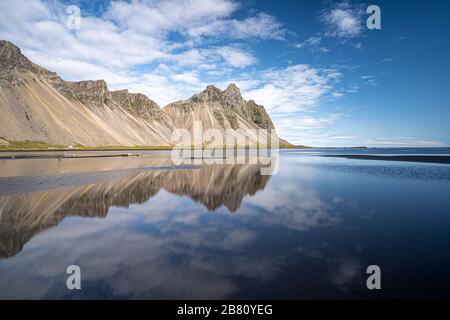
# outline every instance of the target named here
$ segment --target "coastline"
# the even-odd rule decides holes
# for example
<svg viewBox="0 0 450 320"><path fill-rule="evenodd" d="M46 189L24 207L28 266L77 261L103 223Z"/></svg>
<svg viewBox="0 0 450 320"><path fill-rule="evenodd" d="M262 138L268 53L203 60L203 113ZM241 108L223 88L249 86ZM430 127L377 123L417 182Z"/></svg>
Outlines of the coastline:
<svg viewBox="0 0 450 320"><path fill-rule="evenodd" d="M71 152L94 151L98 152L103 151L165 151L174 149L176 147L170 146L141 146L133 147L127 146L121 147L117 146L107 147L88 147L66 148L13 148L9 148L5 146L1 147L0 145L0 153L13 152ZM301 146L292 145L287 146L280 146L277 148L272 149L308 149L314 147L299 145ZM244 147L239 146L235 147L223 147L223 149L258 149L257 147ZM194 150L207 149L209 148L192 147L183 149L190 150ZM271 149L261 147L260 149Z"/></svg>
<svg viewBox="0 0 450 320"><path fill-rule="evenodd" d="M391 161L408 162L429 163L446 164L450 164L450 156L424 155L399 155L401 156L391 155L384 156L376 155L322 155L322 157L333 157L350 159L361 160L368 160Z"/></svg>

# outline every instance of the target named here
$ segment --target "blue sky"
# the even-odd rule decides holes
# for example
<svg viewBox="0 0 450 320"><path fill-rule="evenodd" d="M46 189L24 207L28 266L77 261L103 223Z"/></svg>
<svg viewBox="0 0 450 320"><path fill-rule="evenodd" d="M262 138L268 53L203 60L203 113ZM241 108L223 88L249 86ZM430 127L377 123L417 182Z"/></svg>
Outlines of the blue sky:
<svg viewBox="0 0 450 320"><path fill-rule="evenodd" d="M33 61L53 71L68 80L105 79L111 89L123 89L146 94L162 106L175 100L187 98L211 84L224 88L232 81L239 86L244 97L264 105L272 117L280 135L292 142L316 146L450 146L450 43L448 35L450 25L448 1L379 1L371 3L360 1L333 2L329 1L251 1L223 0L61 1L30 0L26 1L0 0L0 38L12 41ZM367 8L372 3L381 8L381 30L370 30L366 28ZM70 16L66 11L69 4L80 7L81 21L79 28L69 28L67 22Z"/></svg>

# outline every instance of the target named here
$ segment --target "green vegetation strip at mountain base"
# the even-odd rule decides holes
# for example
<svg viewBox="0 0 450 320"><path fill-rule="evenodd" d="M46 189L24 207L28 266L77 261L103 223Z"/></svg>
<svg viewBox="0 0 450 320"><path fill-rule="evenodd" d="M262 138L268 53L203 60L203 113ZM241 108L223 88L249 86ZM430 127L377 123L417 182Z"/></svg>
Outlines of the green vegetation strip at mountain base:
<svg viewBox="0 0 450 320"><path fill-rule="evenodd" d="M12 141L5 145L0 145L0 151L69 151L100 151L104 150L106 151L129 150L171 150L175 147L171 146L90 146L74 145L70 147L66 145L54 144L49 144L44 142L38 141ZM287 144L280 144L279 148L282 149L310 148L312 147L302 146L303 145L298 146ZM207 149L199 146L194 146L192 147L183 149ZM246 148L242 146L236 148ZM264 148L263 145L259 147Z"/></svg>

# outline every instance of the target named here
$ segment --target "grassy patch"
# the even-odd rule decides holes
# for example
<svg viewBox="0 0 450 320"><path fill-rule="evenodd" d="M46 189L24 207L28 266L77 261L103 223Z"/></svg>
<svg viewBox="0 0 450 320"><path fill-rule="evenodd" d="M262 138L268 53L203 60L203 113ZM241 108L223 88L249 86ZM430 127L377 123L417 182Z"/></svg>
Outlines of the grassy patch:
<svg viewBox="0 0 450 320"><path fill-rule="evenodd" d="M128 150L172 150L174 146L93 146L73 145L70 149L68 145L56 144L50 144L45 142L39 141L10 141L8 145L0 145L0 151L29 151L33 150L40 151L48 151L69 150L78 151L76 150L84 151L109 150L113 151ZM306 148L311 148L306 146L297 146L289 144L280 144L279 149ZM205 147L197 146L193 146L189 149L202 149ZM244 147L233 147L236 148L246 148ZM260 145L261 148L264 148L265 146Z"/></svg>
<svg viewBox="0 0 450 320"><path fill-rule="evenodd" d="M49 144L44 142L38 141L11 141L6 145L0 145L0 150L8 151L15 150L47 150L56 149L67 148L67 146L63 145L53 144Z"/></svg>
<svg viewBox="0 0 450 320"><path fill-rule="evenodd" d="M30 150L47 151L70 150L75 151L79 150L84 151L107 150L170 150L173 148L169 146L93 146L73 145L70 148L68 145L56 144L51 144L43 142L37 141L13 141L6 145L0 145L0 151L32 151Z"/></svg>
<svg viewBox="0 0 450 320"><path fill-rule="evenodd" d="M87 151L92 150L90 151L101 150L170 150L174 147L168 146L96 146L92 147L86 146L81 146L73 149L78 150L83 150Z"/></svg>

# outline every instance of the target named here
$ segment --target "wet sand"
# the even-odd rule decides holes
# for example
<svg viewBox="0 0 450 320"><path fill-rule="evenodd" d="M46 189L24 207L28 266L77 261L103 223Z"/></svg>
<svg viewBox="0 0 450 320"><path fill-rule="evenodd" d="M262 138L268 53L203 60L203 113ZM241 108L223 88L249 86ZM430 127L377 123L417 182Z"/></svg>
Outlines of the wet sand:
<svg viewBox="0 0 450 320"><path fill-rule="evenodd" d="M78 172L59 174L55 174L39 176L18 176L0 177L0 196L5 195L9 195L21 193L40 192L61 188L77 187L84 185L95 184L120 179L131 175L145 172L158 171L185 170L191 170L200 168L200 166L188 165L181 165L179 166L164 166L154 167L132 168L120 170L114 170L91 172Z"/></svg>
<svg viewBox="0 0 450 320"><path fill-rule="evenodd" d="M450 164L450 156L421 155L402 155L398 156L394 155L385 156L375 155L321 155L324 157L336 157L349 159L366 160L374 160L393 161L412 162L427 163L431 163Z"/></svg>
<svg viewBox="0 0 450 320"><path fill-rule="evenodd" d="M132 157L143 156L139 153L127 153L113 154L109 154L99 155L101 154L93 155L82 155L70 153L71 154L36 154L28 155L20 154L16 155L0 156L0 160L19 159L48 159L83 158L101 158L122 157Z"/></svg>

